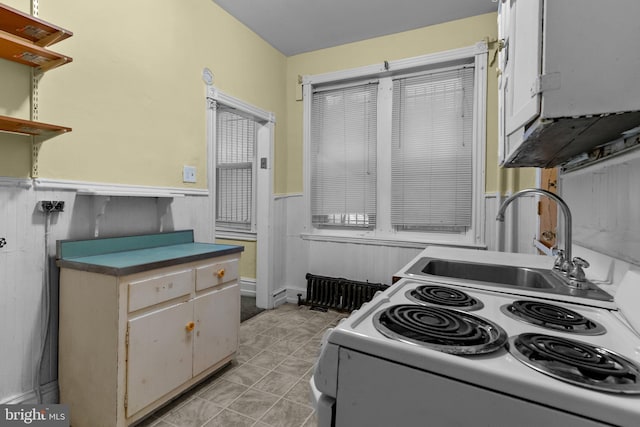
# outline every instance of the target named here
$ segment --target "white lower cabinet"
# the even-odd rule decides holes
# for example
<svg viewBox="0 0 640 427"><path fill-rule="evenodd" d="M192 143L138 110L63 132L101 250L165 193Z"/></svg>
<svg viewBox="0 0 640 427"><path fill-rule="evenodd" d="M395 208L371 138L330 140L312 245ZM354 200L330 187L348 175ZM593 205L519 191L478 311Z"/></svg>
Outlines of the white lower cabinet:
<svg viewBox="0 0 640 427"><path fill-rule="evenodd" d="M215 289L209 293L196 297L193 302L195 325L195 333L193 349L193 375L198 375L212 365L234 353L238 347L237 319L240 319L240 295L238 282ZM231 334L227 331L237 331Z"/></svg>
<svg viewBox="0 0 640 427"><path fill-rule="evenodd" d="M59 348L59 373L60 401L70 406L71 425L75 427L124 427L136 422L232 360L238 347L238 336L240 320L240 287L238 281L238 254L157 269L120 277L66 268L61 268Z"/></svg>
<svg viewBox="0 0 640 427"><path fill-rule="evenodd" d="M189 302L179 304L153 312L143 316L129 320L127 367L127 400L126 411L128 416L136 413L143 408L192 378L193 374L192 350L193 346L192 332L188 332L187 327L193 320L193 304Z"/></svg>

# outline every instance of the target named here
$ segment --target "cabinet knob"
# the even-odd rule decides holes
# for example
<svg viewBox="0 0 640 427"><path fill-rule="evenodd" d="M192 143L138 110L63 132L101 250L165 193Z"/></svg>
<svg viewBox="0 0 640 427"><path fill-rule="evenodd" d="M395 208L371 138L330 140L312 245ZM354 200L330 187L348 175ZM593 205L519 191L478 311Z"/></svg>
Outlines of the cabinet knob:
<svg viewBox="0 0 640 427"><path fill-rule="evenodd" d="M223 268L221 269L219 269L216 273L217 277L219 278L223 278L225 274L225 269Z"/></svg>
<svg viewBox="0 0 640 427"><path fill-rule="evenodd" d="M189 332L193 331L195 327L195 322L191 321L187 323L185 329Z"/></svg>

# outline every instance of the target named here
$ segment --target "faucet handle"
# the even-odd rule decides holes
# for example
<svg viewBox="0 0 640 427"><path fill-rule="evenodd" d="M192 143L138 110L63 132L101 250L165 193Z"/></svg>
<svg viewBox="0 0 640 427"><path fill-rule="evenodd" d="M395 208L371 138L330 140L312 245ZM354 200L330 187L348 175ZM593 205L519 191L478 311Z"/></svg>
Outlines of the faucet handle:
<svg viewBox="0 0 640 427"><path fill-rule="evenodd" d="M573 266L569 274L570 278L580 282L585 281L586 278L584 273L583 268L587 268L591 265L584 259L579 257L574 257L572 261Z"/></svg>
<svg viewBox="0 0 640 427"><path fill-rule="evenodd" d="M556 257L553 268L561 271L565 262L565 255L564 251L565 250L559 249L555 251Z"/></svg>

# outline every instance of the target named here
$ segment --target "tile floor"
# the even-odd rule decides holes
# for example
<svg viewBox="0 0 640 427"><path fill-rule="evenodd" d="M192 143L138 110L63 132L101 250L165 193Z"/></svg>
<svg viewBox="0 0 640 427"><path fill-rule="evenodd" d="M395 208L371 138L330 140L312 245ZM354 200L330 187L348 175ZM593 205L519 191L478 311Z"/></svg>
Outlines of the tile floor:
<svg viewBox="0 0 640 427"><path fill-rule="evenodd" d="M241 324L239 350L236 359L231 364L173 402L157 411L139 425L146 427L302 427L317 426L316 417L310 402L309 381L318 352L322 335L326 329L334 325L346 315L332 311L322 312L291 304L284 304L273 310L265 311Z"/></svg>

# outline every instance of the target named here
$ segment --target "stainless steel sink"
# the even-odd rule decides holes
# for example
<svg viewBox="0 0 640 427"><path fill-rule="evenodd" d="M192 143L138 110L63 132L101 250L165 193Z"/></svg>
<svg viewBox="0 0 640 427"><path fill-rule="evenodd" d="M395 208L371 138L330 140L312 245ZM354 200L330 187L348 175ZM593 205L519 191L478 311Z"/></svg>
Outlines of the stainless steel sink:
<svg viewBox="0 0 640 427"><path fill-rule="evenodd" d="M522 267L480 263L423 257L405 272L410 276L435 279L439 278L447 278L454 279L458 282L477 283L492 286L512 288L521 288L539 292L563 295L569 295L605 301L613 301L612 296L590 283L583 289L579 289L569 286L551 270Z"/></svg>

